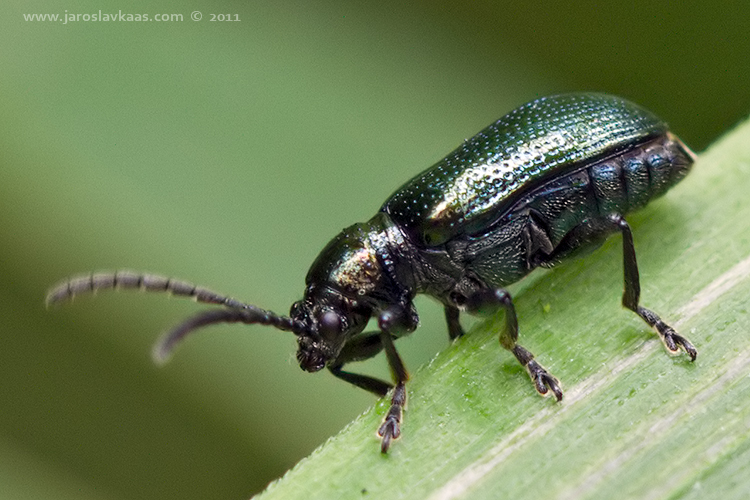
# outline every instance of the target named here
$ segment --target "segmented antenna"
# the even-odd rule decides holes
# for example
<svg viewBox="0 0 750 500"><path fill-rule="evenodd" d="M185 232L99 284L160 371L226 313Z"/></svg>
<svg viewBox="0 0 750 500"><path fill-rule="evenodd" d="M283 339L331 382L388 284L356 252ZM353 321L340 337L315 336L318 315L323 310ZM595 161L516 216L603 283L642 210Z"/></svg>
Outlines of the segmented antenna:
<svg viewBox="0 0 750 500"><path fill-rule="evenodd" d="M229 308L240 309L258 309L253 306L239 301L185 281L148 273L121 270L114 272L98 272L72 277L51 288L47 295L46 301L47 307L74 299L77 295L88 294L94 294L101 290L115 289L120 290L138 289L151 292L165 292L177 296L192 298L198 302L221 305Z"/></svg>
<svg viewBox="0 0 750 500"><path fill-rule="evenodd" d="M191 317L165 333L154 346L152 356L155 363L161 365L168 361L176 345L182 341L187 334L199 328L212 324L225 322L230 323L258 324L272 326L283 331L294 331L294 321L288 317L279 316L274 313L252 306L242 309L224 309L203 311Z"/></svg>
<svg viewBox="0 0 750 500"><path fill-rule="evenodd" d="M46 300L47 307L72 300L77 296L88 293L93 294L101 290L125 290L136 289L151 292L165 292L177 296L192 298L198 302L219 305L227 309L204 311L186 320L164 334L153 348L153 359L158 364L163 364L168 360L175 347L179 343L191 332L199 328L217 323L230 323L259 324L273 327L283 331L291 331L298 336L305 328L303 324L292 319L257 307L184 281L153 274L122 270L114 272L99 272L73 277L62 282L49 290Z"/></svg>

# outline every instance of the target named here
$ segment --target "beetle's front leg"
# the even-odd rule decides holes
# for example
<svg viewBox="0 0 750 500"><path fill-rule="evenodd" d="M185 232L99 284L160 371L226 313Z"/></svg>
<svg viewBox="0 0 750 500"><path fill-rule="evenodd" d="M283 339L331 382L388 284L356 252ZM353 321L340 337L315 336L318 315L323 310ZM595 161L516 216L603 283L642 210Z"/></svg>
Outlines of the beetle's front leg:
<svg viewBox="0 0 750 500"><path fill-rule="evenodd" d="M412 331L417 327L417 319L412 308L404 309L398 309L388 309L380 313L378 321L381 332L381 343L383 347L395 382L395 386L391 400L391 405L383 423L378 430L378 434L381 438L381 453L387 453L392 440L398 438L401 433L400 426L404 409L406 404L406 393L405 384L409 377L408 373L394 345L394 336L398 336L396 333Z"/></svg>
<svg viewBox="0 0 750 500"><path fill-rule="evenodd" d="M369 359L377 355L383 348L380 331L373 331L360 334L347 341L335 362L328 367L332 374L339 378L368 391L380 397L384 397L393 386L392 384L371 376L354 373L347 371L343 371L343 367L347 363Z"/></svg>
<svg viewBox="0 0 750 500"><path fill-rule="evenodd" d="M563 394L559 381L534 359L534 355L523 347L517 344L518 332L518 323L515 309L510 294L504 289L483 289L474 292L466 298L465 305L468 311L473 314L488 315L492 314L499 309L503 309L505 313L505 327L500 335L500 344L506 349L512 352L521 365L526 368L537 391L542 395L547 395L550 389L558 401L562 400Z"/></svg>
<svg viewBox="0 0 750 500"><path fill-rule="evenodd" d="M639 305L640 292L639 275L632 233L629 226L623 217L617 213L609 217L610 221L622 232L623 242L624 290L622 301L623 306L635 312L651 327L658 333L664 344L671 353L676 353L682 347L694 362L697 356L697 351L691 342L686 338L676 333L674 329L662 321L656 313Z"/></svg>

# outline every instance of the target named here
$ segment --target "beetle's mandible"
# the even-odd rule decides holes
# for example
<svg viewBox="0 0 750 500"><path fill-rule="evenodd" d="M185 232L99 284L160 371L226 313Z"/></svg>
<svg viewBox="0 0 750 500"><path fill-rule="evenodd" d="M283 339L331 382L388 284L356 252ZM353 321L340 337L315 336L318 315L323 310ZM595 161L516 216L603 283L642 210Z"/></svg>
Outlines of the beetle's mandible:
<svg viewBox="0 0 750 500"><path fill-rule="evenodd" d="M517 343L518 324L513 302L505 288L539 266L549 267L573 251L617 231L623 236L624 290L621 304L634 312L656 331L671 353L683 349L693 361L698 354L694 346L651 311L641 306L639 276L632 235L624 215L666 192L689 172L695 156L655 115L621 98L595 93L575 93L537 99L511 112L466 141L444 159L407 182L388 199L372 219L346 228L321 251L307 274L304 298L292 305L289 316L279 315L182 281L136 272L95 273L67 280L49 291L48 303L61 302L81 293L110 288L137 288L153 291L164 291L220 306L197 314L170 330L155 347L156 360L165 360L185 335L200 327L225 322L268 325L295 334L298 342L297 359L302 369L312 373L327 367L335 376L382 397L392 389L391 407L378 431L383 454L400 434L408 374L393 342L416 329L419 319L412 301L417 293L429 294L443 304L451 340L464 335L459 320L460 311L483 315L505 313L505 327L499 334L500 342L527 370L536 389L542 396L551 392L560 401L563 395L559 382L536 361L533 354ZM344 370L348 363L373 357L384 350L393 376L393 383ZM377 318L378 331L363 332L370 318Z"/></svg>

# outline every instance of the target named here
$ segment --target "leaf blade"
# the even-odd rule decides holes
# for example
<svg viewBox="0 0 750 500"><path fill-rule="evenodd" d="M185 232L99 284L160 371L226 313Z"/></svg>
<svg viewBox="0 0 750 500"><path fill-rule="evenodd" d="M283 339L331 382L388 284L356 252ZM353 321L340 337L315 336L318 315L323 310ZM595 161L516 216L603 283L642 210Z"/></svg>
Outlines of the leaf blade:
<svg viewBox="0 0 750 500"><path fill-rule="evenodd" d="M590 257L535 276L513 289L521 327L521 340L549 370L562 380L567 397L560 405L536 397L523 370L496 343L502 317L478 325L416 373L410 384L403 439L395 443L388 457L379 456L374 432L388 405L382 400L268 489L260 498L350 498L362 495L395 498L539 498L667 498L691 495L703 480L729 495L750 488L750 480L720 481L719 477L740 468L750 435L750 341L745 299L750 291L750 207L746 193L750 191L750 123L736 129L703 155L688 178L661 200L629 218L635 235L643 286L642 302L673 323L698 346L700 355L693 365L684 355L670 359L634 314L618 308L622 284L620 237L614 237Z"/></svg>

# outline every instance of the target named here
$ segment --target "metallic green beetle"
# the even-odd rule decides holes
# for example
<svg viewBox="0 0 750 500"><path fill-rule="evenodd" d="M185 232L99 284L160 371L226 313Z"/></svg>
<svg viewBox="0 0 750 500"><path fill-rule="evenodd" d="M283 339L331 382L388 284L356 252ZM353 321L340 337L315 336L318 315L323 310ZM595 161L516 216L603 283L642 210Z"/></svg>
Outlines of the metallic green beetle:
<svg viewBox="0 0 750 500"><path fill-rule="evenodd" d="M128 272L96 273L68 280L51 290L47 302L60 302L80 293L115 287L165 291L224 307L196 314L172 330L154 347L156 360L165 360L183 336L197 328L219 322L259 323L294 333L298 340L297 359L304 370L314 372L326 367L337 377L383 397L393 389L390 409L379 431L382 452L386 453L393 439L399 438L408 374L393 342L416 329L419 319L412 300L419 292L435 297L444 305L449 334L452 340L464 334L459 322L460 311L489 315L504 311L506 324L499 341L527 369L537 391L544 396L551 391L559 401L563 395L558 381L535 360L533 354L517 343L518 323L512 300L505 288L539 266L549 267L580 247L619 230L623 236L625 286L622 303L657 331L669 351L684 349L693 361L698 354L693 345L649 310L639 305L639 277L631 231L623 216L659 196L687 175L695 156L655 115L625 100L604 94L576 93L538 99L516 109L478 133L433 166L410 180L392 195L373 218L345 229L324 248L307 274L304 298L291 307L290 316L282 316L184 282L149 274ZM384 349L395 384L342 370L346 364L374 356ZM371 317L377 318L379 331L362 332Z"/></svg>

